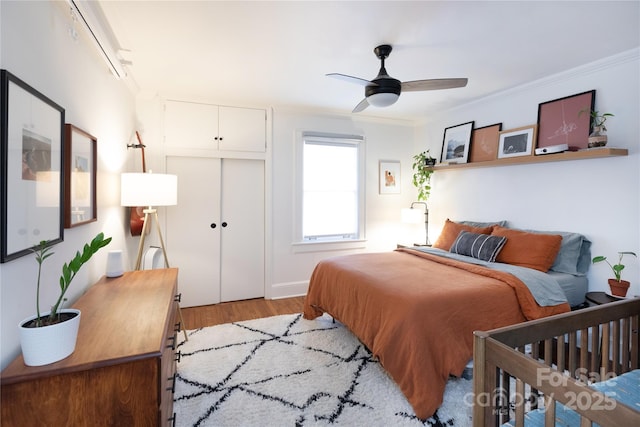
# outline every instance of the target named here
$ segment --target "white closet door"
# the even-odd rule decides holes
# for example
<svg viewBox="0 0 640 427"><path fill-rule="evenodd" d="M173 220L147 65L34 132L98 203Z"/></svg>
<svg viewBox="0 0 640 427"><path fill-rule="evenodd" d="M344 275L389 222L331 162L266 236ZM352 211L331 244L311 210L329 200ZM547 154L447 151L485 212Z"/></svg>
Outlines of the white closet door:
<svg viewBox="0 0 640 427"><path fill-rule="evenodd" d="M265 152L266 148L266 111L262 109L243 108L219 106L219 134L220 138L219 145L219 150L238 151Z"/></svg>
<svg viewBox="0 0 640 427"><path fill-rule="evenodd" d="M220 216L220 177L221 159L189 157L179 157L167 156L167 173L178 175L178 204L167 208L167 249L171 267L179 267L179 290L182 294L181 306L185 307L214 304L220 302L220 238L222 231Z"/></svg>
<svg viewBox="0 0 640 427"><path fill-rule="evenodd" d="M265 203L265 193L264 160L224 159L222 163L222 205L221 222L226 224L221 233L221 302L264 297L265 221L264 209Z"/></svg>
<svg viewBox="0 0 640 427"><path fill-rule="evenodd" d="M212 150L218 150L218 106L213 105L174 101L167 101L165 105L165 143L167 147L180 148L190 148Z"/></svg>

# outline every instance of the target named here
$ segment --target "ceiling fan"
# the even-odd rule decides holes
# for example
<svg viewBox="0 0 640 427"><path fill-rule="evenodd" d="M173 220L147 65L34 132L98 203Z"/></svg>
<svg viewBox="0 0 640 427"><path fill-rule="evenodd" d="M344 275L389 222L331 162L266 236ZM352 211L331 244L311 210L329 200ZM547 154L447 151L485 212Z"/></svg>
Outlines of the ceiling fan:
<svg viewBox="0 0 640 427"><path fill-rule="evenodd" d="M396 102L401 92L436 90L463 87L467 85L468 79L464 78L431 79L402 82L389 76L385 68L385 60L390 54L392 50L392 45L380 45L375 48L374 52L381 62L381 66L377 76L371 81L343 74L335 73L326 74L328 76L365 86L365 97L353 110L354 113L361 112L370 105L381 107L390 106Z"/></svg>

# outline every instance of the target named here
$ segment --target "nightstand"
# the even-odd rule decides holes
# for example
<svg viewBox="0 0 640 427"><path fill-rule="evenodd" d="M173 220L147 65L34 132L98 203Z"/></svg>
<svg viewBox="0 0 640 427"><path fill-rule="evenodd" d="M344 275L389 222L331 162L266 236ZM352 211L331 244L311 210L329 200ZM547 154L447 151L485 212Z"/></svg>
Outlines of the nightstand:
<svg viewBox="0 0 640 427"><path fill-rule="evenodd" d="M626 298L621 298L608 295L604 292L598 292L588 292L585 297L589 305L592 306L600 305L604 304L623 300Z"/></svg>

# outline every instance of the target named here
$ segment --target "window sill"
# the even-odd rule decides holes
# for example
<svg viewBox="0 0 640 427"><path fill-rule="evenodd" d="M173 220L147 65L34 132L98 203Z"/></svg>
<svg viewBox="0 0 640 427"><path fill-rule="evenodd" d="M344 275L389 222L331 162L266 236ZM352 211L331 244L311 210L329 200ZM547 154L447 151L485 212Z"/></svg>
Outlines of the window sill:
<svg viewBox="0 0 640 427"><path fill-rule="evenodd" d="M293 243L292 246L293 253L299 253L322 252L357 249L362 249L366 247L366 240L348 240L344 241L316 242L303 242Z"/></svg>

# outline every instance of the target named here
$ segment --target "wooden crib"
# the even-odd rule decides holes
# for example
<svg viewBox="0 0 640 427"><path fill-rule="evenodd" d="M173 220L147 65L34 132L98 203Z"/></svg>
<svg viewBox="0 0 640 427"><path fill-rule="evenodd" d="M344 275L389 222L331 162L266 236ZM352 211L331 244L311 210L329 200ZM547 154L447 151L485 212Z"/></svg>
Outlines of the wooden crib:
<svg viewBox="0 0 640 427"><path fill-rule="evenodd" d="M555 426L557 415L569 412L581 426L591 426L593 421L601 426L621 426L640 425L639 403L635 405L635 409L596 390L586 384L623 375L634 375L640 364L640 340L639 335L640 297L621 301L562 314L486 332L474 332L474 403L473 418L474 426L496 426L508 422L518 427L532 425ZM532 415L539 415L537 423L532 422ZM635 390L632 397L640 397ZM635 378L632 384L640 384Z"/></svg>

